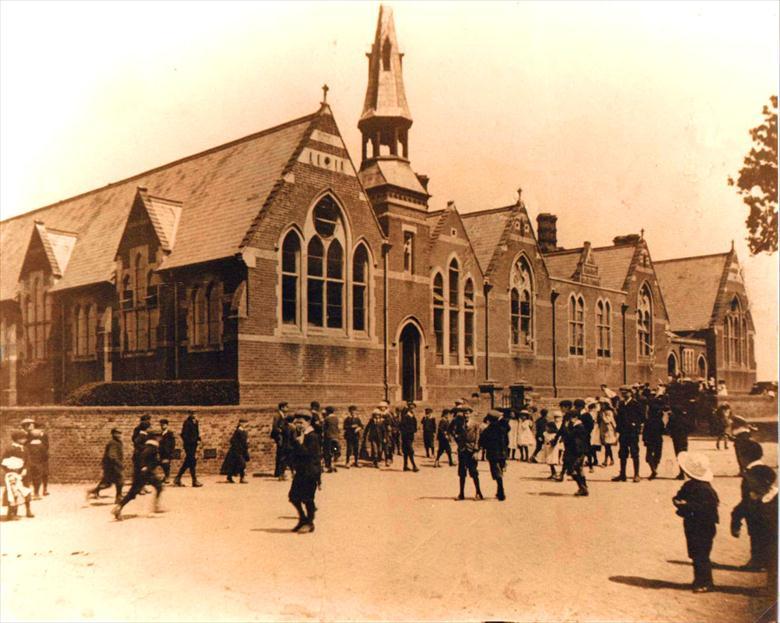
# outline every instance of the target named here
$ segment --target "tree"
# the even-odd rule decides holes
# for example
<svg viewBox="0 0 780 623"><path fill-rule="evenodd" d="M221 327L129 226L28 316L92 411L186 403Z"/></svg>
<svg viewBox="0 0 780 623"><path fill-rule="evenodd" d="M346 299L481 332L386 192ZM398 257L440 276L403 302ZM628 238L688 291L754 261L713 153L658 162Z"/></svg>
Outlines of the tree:
<svg viewBox="0 0 780 623"><path fill-rule="evenodd" d="M772 253L778 250L778 196L777 192L778 170L777 130L778 116L778 96L770 96L770 106L765 105L763 109L764 121L758 126L750 130L753 146L745 158L743 166L736 181L730 176L728 180L729 185L735 186L749 208L749 212L746 222L749 234L748 240L751 253L755 255L762 252Z"/></svg>

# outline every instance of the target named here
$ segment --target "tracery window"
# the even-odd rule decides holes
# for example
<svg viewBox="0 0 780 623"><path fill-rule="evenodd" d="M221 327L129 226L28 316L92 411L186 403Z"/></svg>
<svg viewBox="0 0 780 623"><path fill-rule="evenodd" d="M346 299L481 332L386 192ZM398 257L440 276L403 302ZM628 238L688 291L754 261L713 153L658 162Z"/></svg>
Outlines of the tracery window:
<svg viewBox="0 0 780 623"><path fill-rule="evenodd" d="M459 288L459 266L457 260L453 258L450 263L448 272L449 276L448 301L449 309L449 336L448 363L451 365L458 365L459 361L460 330L459 325L460 319Z"/></svg>
<svg viewBox="0 0 780 623"><path fill-rule="evenodd" d="M575 356L584 356L585 344L584 307L584 298L580 295L576 295L572 294L569 299L569 314L568 318L569 326L569 354Z"/></svg>
<svg viewBox="0 0 780 623"><path fill-rule="evenodd" d="M597 352L597 357L607 358L611 357L611 305L609 301L598 300L596 307Z"/></svg>
<svg viewBox="0 0 780 623"><path fill-rule="evenodd" d="M640 289L637 307L637 325L639 356L644 357L651 357L653 354L653 323L652 296L646 283Z"/></svg>
<svg viewBox="0 0 780 623"><path fill-rule="evenodd" d="M363 332L368 331L368 282L369 266L368 253L366 247L361 243L357 248L353 254L352 287L352 326L354 331Z"/></svg>
<svg viewBox="0 0 780 623"><path fill-rule="evenodd" d="M435 340L435 360L437 364L444 364L444 326L445 300L444 281L441 273L436 272L433 281L433 321Z"/></svg>
<svg viewBox="0 0 780 623"><path fill-rule="evenodd" d="M521 348L533 348L534 295L532 274L527 260L522 257L515 262L510 275L510 313L512 345Z"/></svg>
<svg viewBox="0 0 780 623"><path fill-rule="evenodd" d="M474 346L474 336L475 300L474 285L472 279L467 279L464 288L464 353L466 365L474 365L475 361Z"/></svg>
<svg viewBox="0 0 780 623"><path fill-rule="evenodd" d="M47 341L50 328L51 302L45 290L43 277L35 275L32 279L24 308L26 312L24 320L26 340L27 344L26 354L29 360L41 360L47 357Z"/></svg>

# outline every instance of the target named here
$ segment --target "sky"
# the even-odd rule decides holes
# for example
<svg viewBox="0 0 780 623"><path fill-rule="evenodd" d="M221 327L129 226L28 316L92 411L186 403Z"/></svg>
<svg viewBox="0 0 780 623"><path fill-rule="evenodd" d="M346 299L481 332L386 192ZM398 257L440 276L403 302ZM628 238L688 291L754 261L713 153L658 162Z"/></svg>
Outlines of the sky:
<svg viewBox="0 0 780 623"><path fill-rule="evenodd" d="M609 244L615 235L644 231L653 259L726 252L733 240L743 268L758 336L755 344L759 379L777 380L778 255L750 257L745 239L747 209L726 179L737 174L751 144L748 130L762 122L761 109L778 90L778 2L479 2L391 2L404 61L405 86L414 122L410 132L410 159L416 171L431 176L432 210L453 199L462 212L511 204L519 187L532 218L541 211L557 213L560 245ZM372 2L170 2L4 2L0 8L0 217L7 218L315 111L322 98L321 84L329 84L328 100L354 160L361 155L357 127L366 85L368 51L373 40L379 4Z"/></svg>

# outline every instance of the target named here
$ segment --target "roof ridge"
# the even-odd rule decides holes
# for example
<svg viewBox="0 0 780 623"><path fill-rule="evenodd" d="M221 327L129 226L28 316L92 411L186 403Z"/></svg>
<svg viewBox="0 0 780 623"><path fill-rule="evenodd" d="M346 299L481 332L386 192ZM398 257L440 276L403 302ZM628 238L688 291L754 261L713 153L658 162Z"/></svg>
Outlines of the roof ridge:
<svg viewBox="0 0 780 623"><path fill-rule="evenodd" d="M468 218L474 216L488 215L488 214L511 210L515 207L515 204L497 208L490 208L483 210L476 210L461 214L461 218Z"/></svg>
<svg viewBox="0 0 780 623"><path fill-rule="evenodd" d="M165 169L209 154L218 152L222 150L287 128L305 122L309 122L320 113L320 108L318 111L277 125L205 150L178 159L119 180L66 198L5 219L0 219L0 224L2 224L43 211L112 187L117 186Z"/></svg>
<svg viewBox="0 0 780 623"><path fill-rule="evenodd" d="M654 260L653 263L655 264L685 261L689 260L710 258L720 256L726 257L730 255L731 251L726 251L728 252L715 253L696 256L690 256L678 258L672 258L664 260Z"/></svg>

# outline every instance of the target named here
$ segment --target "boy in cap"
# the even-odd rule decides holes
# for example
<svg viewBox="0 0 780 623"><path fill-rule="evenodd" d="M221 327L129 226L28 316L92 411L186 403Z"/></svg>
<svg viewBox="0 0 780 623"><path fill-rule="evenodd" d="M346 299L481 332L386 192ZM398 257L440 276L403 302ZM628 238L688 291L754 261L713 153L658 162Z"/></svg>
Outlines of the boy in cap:
<svg viewBox="0 0 780 623"><path fill-rule="evenodd" d="M506 450L504 438L504 430L500 423L501 413L495 410L489 410L485 418L488 426L481 432L479 440L479 445L485 449L487 459L489 463L491 475L497 484L497 491L496 496L499 501L505 501L505 493L503 485L503 465L506 458Z"/></svg>
<svg viewBox="0 0 780 623"><path fill-rule="evenodd" d="M750 541L750 559L742 568L749 570L759 570L767 567L766 551L763 547L762 539L758 536L759 532L757 506L751 494L751 488L747 478L747 472L754 467L762 464L763 450L760 444L752 440L747 440L751 443L743 445L742 456L745 465L741 472L742 479L741 486L741 501L732 509L731 520L731 532L734 537L738 537L741 530L742 521L745 520Z"/></svg>
<svg viewBox="0 0 780 623"><path fill-rule="evenodd" d="M404 466L402 471L409 471L408 462L411 462L411 471L419 473L419 469L416 465L414 458L414 439L418 426L414 411L415 404L411 401L408 406L403 410L399 425Z"/></svg>
<svg viewBox="0 0 780 623"><path fill-rule="evenodd" d="M434 467L440 467L440 459L443 454L446 453L449 461L449 465L453 467L452 453L449 435L450 422L449 419L450 409L445 408L442 412L441 417L437 426L437 435L438 447L434 463Z"/></svg>
<svg viewBox="0 0 780 623"><path fill-rule="evenodd" d="M778 488L776 484L776 473L771 467L759 464L751 467L746 471L745 478L748 484L750 498L755 505L755 522L753 539L757 541L760 550L763 554L767 570L767 590L770 596L777 597L778 583L777 571L778 565Z"/></svg>
<svg viewBox="0 0 780 623"><path fill-rule="evenodd" d="M198 446L201 442L198 419L195 412L191 412L182 424L181 437L183 441L183 446L185 454L185 458L174 480L174 486L183 486L181 479L185 471L189 470L192 481L192 487L202 487L203 485L198 480L196 475L197 459L197 450Z"/></svg>
<svg viewBox="0 0 780 623"><path fill-rule="evenodd" d="M121 510L141 492L146 485L150 485L155 489L154 512L161 512L159 504L160 498L163 488L162 480L158 474L159 462L159 444L161 433L155 430L147 429L147 437L139 456L138 467L134 474L130 490L112 509L112 513L117 521L121 520Z"/></svg>
<svg viewBox="0 0 780 623"><path fill-rule="evenodd" d="M35 429L29 431L26 443L27 455L27 462L26 466L28 479L32 486L34 499L40 499L40 492L43 479L45 456L45 450L43 440L43 431Z"/></svg>
<svg viewBox="0 0 780 623"><path fill-rule="evenodd" d="M642 407L636 399L631 387L623 385L620 389L622 399L617 411L616 422L616 430L619 436L619 448L620 474L611 480L618 482L627 480L626 471L627 458L631 457L633 465L633 482L640 482L639 469L639 441L644 420L644 415Z"/></svg>
<svg viewBox="0 0 780 623"><path fill-rule="evenodd" d="M272 421L270 437L273 439L276 446L274 476L280 480L286 479L286 465L285 461L286 451L285 443L286 439L286 424L285 420L288 412L288 402L284 401L278 403L278 409Z"/></svg>
<svg viewBox="0 0 780 623"><path fill-rule="evenodd" d="M368 444L369 450L369 457L375 468L379 468L379 460L381 460L383 454L385 433L384 417L379 409L375 409L372 413L371 417L365 428L364 437Z"/></svg>
<svg viewBox="0 0 780 623"><path fill-rule="evenodd" d="M291 531L303 533L313 532L316 507L314 501L320 479L321 469L321 452L320 435L311 425L311 415L305 411L299 411L294 414L293 423L294 429L291 438L291 460L294 474L288 497L298 513L299 521Z"/></svg>
<svg viewBox="0 0 780 623"><path fill-rule="evenodd" d="M335 412L335 408L329 405L325 409L325 416L323 422L324 454L325 467L329 473L338 471L334 464L340 456L340 450L339 439L340 435L339 420L338 416Z"/></svg>
<svg viewBox="0 0 780 623"><path fill-rule="evenodd" d="M421 420L421 425L423 433L423 439L426 456L427 459L435 456L434 439L436 432L436 421L432 414L434 409L427 407L424 410L424 414Z"/></svg>
<svg viewBox="0 0 780 623"><path fill-rule="evenodd" d="M7 519L12 520L17 519L18 507L24 503L27 518L34 518L31 509L31 500L32 492L24 483L26 472L27 451L25 444L27 433L22 430L16 430L11 432L11 444L4 452L0 464L2 468L4 486L2 504L8 508Z"/></svg>
<svg viewBox="0 0 780 623"><path fill-rule="evenodd" d="M467 474L472 478L476 491L476 500L482 500L483 496L480 487L476 455L479 449L479 440L480 428L478 422L472 416L473 410L469 407L462 407L453 422L452 428L458 449L458 471L460 491L457 500L465 500L465 482Z"/></svg>
<svg viewBox="0 0 780 623"><path fill-rule="evenodd" d="M346 449L345 467L349 468L350 455L354 457L353 467L360 467L359 462L359 453L360 439L363 428L363 424L361 419L358 414L358 407L351 404L348 408L348 415L345 419L343 424Z"/></svg>
<svg viewBox="0 0 780 623"><path fill-rule="evenodd" d="M176 442L174 433L169 429L169 420L164 418L160 420L161 436L159 450L160 460L164 476L164 483L167 484L169 480L171 464L174 454Z"/></svg>
<svg viewBox="0 0 780 623"><path fill-rule="evenodd" d="M115 500L115 504L119 504L122 498L123 478L123 446L121 438L121 431L116 428L111 428L111 438L105 447L102 460L102 468L103 474L101 479L95 488L91 489L87 492L87 499L100 498L100 490L114 486L116 491Z"/></svg>
<svg viewBox="0 0 780 623"><path fill-rule="evenodd" d="M246 429L246 425L249 421L245 418L240 418L229 442L229 449L223 461L220 471L220 473L226 475L228 483L234 483L233 477L237 474L240 478L240 484L247 484L245 477L246 464L250 459L248 440L248 433Z"/></svg>
<svg viewBox="0 0 780 623"><path fill-rule="evenodd" d="M681 468L690 479L684 483L673 499L677 514L684 518L684 531L686 539L688 554L693 563L694 577L692 588L695 593L709 592L714 588L710 555L718 521L718 510L719 498L711 484L713 476L707 457L701 454L682 452L678 458Z"/></svg>

